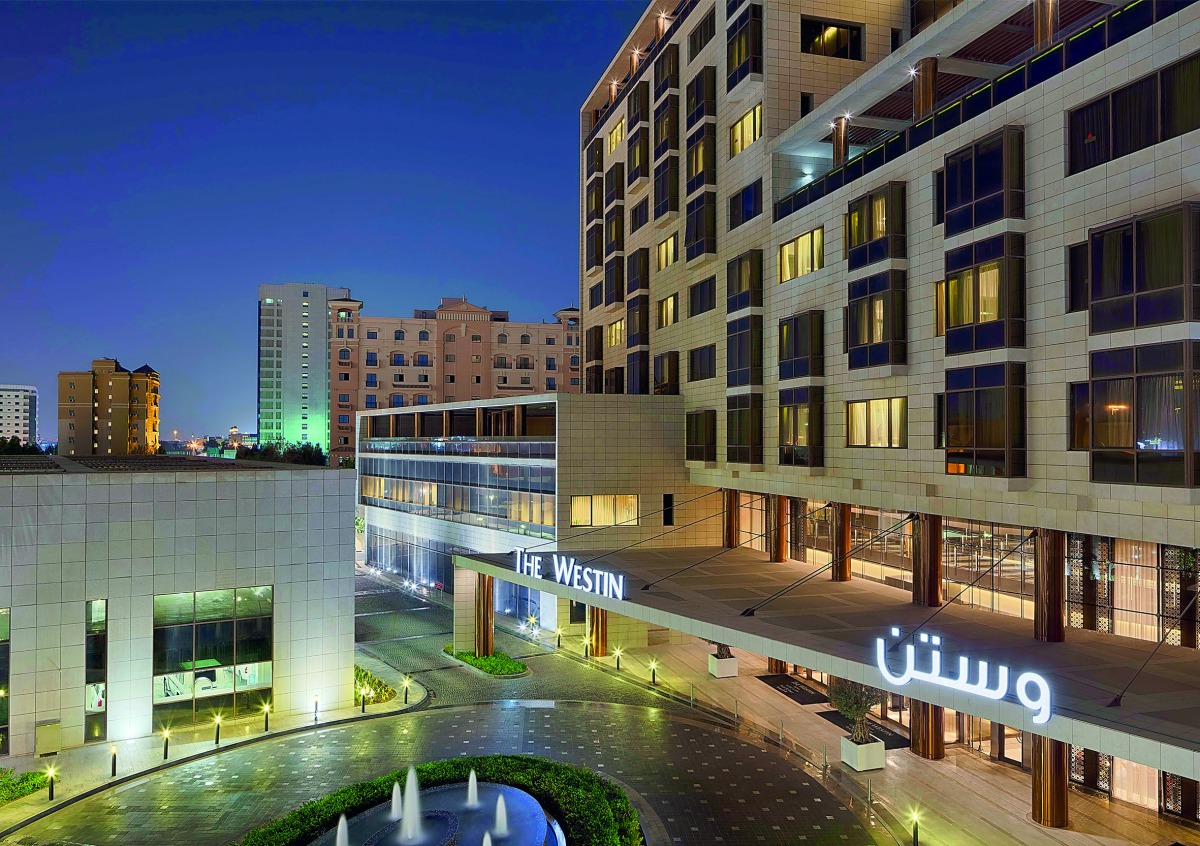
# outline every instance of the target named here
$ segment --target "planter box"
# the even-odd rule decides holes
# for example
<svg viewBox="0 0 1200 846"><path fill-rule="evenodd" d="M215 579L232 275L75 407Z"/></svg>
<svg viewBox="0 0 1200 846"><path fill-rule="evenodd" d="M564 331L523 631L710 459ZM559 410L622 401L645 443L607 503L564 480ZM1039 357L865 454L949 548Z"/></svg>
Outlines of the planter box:
<svg viewBox="0 0 1200 846"><path fill-rule="evenodd" d="M708 659L708 668L710 675L716 678L723 678L736 677L738 674L738 659L735 657L724 659L717 658L716 654L709 654Z"/></svg>
<svg viewBox="0 0 1200 846"><path fill-rule="evenodd" d="M876 740L865 744L856 744L847 736L842 736L841 741L841 756L843 763L857 771L865 771L882 769L885 767L886 753L884 742Z"/></svg>

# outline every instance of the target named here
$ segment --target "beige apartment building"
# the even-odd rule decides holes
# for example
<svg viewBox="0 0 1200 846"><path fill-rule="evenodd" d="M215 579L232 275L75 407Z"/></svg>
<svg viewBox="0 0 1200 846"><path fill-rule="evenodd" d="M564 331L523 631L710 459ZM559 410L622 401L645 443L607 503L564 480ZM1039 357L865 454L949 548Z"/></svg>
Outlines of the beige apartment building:
<svg viewBox="0 0 1200 846"><path fill-rule="evenodd" d="M581 393L579 309L565 307L554 314L554 322L513 322L508 313L477 306L461 298L443 298L436 309L415 309L411 318L363 316L362 302L348 297L329 300L330 462L354 457L355 413L368 410L547 393Z"/></svg>
<svg viewBox="0 0 1200 846"><path fill-rule="evenodd" d="M60 372L58 376L58 419L59 455L124 455L155 452L159 445L159 408L160 376L148 364L130 372L115 359L103 358L93 360L90 371Z"/></svg>
<svg viewBox="0 0 1200 846"><path fill-rule="evenodd" d="M21 444L36 443L38 439L37 417L38 409L38 392L36 387L27 385L0 384L0 441L7 440L16 437Z"/></svg>

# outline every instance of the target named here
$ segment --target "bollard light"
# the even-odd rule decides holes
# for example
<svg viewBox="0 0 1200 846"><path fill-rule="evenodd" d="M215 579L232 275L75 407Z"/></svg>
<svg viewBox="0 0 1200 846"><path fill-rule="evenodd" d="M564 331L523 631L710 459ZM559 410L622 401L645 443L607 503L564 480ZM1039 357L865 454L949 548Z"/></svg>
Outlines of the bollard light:
<svg viewBox="0 0 1200 846"><path fill-rule="evenodd" d="M914 811L912 821L912 846L919 846L919 840L918 815Z"/></svg>
<svg viewBox="0 0 1200 846"><path fill-rule="evenodd" d="M313 717L314 723L318 721L319 695L314 694L314 704Z"/></svg>
<svg viewBox="0 0 1200 846"><path fill-rule="evenodd" d="M264 732L269 732L269 719L270 707L269 703L263 705L264 721Z"/></svg>
<svg viewBox="0 0 1200 846"><path fill-rule="evenodd" d="M614 655L616 663L616 670L620 672L620 662L622 651L620 648L614 649Z"/></svg>
<svg viewBox="0 0 1200 846"><path fill-rule="evenodd" d="M221 718L218 714L214 719L214 728L215 732L214 737L214 745L219 747L220 739L220 734Z"/></svg>
<svg viewBox="0 0 1200 846"><path fill-rule="evenodd" d="M169 730L164 728L163 733L163 759L164 761L168 759L169 743Z"/></svg>
<svg viewBox="0 0 1200 846"><path fill-rule="evenodd" d="M404 703L406 706L409 702L409 691L411 680L407 675L403 681L404 699Z"/></svg>
<svg viewBox="0 0 1200 846"><path fill-rule="evenodd" d="M651 682L653 686L657 684L656 677L656 673L657 663L655 659L650 659L649 666L651 670L652 678Z"/></svg>
<svg viewBox="0 0 1200 846"><path fill-rule="evenodd" d="M114 779L117 774L117 746L115 745L111 747L111 775Z"/></svg>
<svg viewBox="0 0 1200 846"><path fill-rule="evenodd" d="M584 649L583 650L583 656L585 659L590 657L590 639L585 638L583 642Z"/></svg>
<svg viewBox="0 0 1200 846"><path fill-rule="evenodd" d="M359 692L360 696L361 708L361 713L365 714L367 692L367 688L361 688Z"/></svg>
<svg viewBox="0 0 1200 846"><path fill-rule="evenodd" d="M561 649L562 631L561 627L556 629L557 640L557 644L556 648Z"/></svg>
<svg viewBox="0 0 1200 846"><path fill-rule="evenodd" d="M48 784L48 801L54 801L54 787L56 775L56 770L52 767L47 768Z"/></svg>

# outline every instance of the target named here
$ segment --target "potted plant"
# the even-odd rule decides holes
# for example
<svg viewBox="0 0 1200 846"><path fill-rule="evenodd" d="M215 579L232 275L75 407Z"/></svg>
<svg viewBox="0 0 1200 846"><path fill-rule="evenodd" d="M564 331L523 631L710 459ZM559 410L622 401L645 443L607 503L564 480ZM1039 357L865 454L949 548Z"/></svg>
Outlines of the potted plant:
<svg viewBox="0 0 1200 846"><path fill-rule="evenodd" d="M712 641L708 641L716 647L716 652L708 655L708 666L710 675L716 678L736 677L738 673L738 659L732 655L729 645Z"/></svg>
<svg viewBox="0 0 1200 846"><path fill-rule="evenodd" d="M856 682L835 677L830 682L828 690L829 699L834 708L852 723L850 735L841 738L841 760L856 771L883 769L885 765L885 743L872 737L870 724L867 717L872 708L879 704L882 698L882 692L875 688Z"/></svg>

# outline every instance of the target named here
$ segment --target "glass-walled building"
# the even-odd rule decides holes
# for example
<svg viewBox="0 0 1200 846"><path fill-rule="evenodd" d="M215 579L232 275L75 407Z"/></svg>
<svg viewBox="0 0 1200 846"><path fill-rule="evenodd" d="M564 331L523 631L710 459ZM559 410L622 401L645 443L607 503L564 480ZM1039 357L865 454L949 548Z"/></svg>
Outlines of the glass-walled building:
<svg viewBox="0 0 1200 846"><path fill-rule="evenodd" d="M20 456L0 462L0 637L0 754L32 755L39 732L56 729L62 747L145 736L167 729L261 715L265 706L275 713L312 712L314 697L329 710L353 704L354 471L197 458ZM79 673L57 672L56 667L78 667ZM55 626L38 625L47 618L61 621Z"/></svg>

